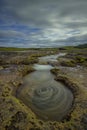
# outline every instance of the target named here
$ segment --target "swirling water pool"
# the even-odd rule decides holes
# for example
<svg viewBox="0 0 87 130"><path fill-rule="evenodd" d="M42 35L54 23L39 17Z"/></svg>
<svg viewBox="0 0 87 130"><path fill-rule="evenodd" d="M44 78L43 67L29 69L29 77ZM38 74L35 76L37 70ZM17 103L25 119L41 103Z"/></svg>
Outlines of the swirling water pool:
<svg viewBox="0 0 87 130"><path fill-rule="evenodd" d="M43 65L35 64L34 67L36 70L36 71L24 77L23 81L23 85L19 87L18 91L17 92L17 97L23 101L27 106L31 108L33 112L37 115L37 117L43 120L50 120L55 121L55 120L59 121L63 119L63 117L65 117L69 111L71 107L73 99L73 96L71 91L63 84L54 80L54 76L55 77L50 71L53 67L49 65Z"/></svg>

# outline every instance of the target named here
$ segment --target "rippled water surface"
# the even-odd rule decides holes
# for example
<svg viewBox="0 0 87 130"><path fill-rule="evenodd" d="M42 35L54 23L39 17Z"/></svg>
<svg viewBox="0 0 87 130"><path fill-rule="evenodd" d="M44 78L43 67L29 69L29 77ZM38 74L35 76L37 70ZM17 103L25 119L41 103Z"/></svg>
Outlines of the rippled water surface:
<svg viewBox="0 0 87 130"><path fill-rule="evenodd" d="M62 84L61 83L54 80L54 75L51 74L50 69L54 68L53 67L49 65L43 65L35 64L34 67L36 70L36 71L26 76L24 79L23 85L19 87L17 97L21 99L26 105L32 109L37 116L39 118L45 120L57 120L59 121L66 115L70 108L72 104L73 96L70 90L66 89L68 88Z"/></svg>
<svg viewBox="0 0 87 130"><path fill-rule="evenodd" d="M57 61L57 58L61 56L63 56L67 53L58 53L60 54L46 56L42 57L39 58L39 61L55 61L53 62Z"/></svg>

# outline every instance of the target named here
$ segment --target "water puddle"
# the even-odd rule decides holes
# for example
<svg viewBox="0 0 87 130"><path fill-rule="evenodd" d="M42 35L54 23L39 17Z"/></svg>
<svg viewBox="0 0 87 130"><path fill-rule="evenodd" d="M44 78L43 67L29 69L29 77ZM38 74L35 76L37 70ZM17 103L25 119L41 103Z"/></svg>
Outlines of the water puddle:
<svg viewBox="0 0 87 130"><path fill-rule="evenodd" d="M18 91L17 92L17 97L23 101L27 106L31 108L33 112L37 115L37 117L43 120L49 120L56 121L54 120L60 121L68 112L71 107L73 99L73 96L71 91L65 86L61 83L54 80L54 76L50 71L53 67L50 65L44 65L34 64L34 69L35 67L36 71L24 77L23 81L23 85L19 87ZM40 58L40 60L46 59L45 58L45 57ZM55 55L54 58L55 60L58 56L59 55L57 55L55 59ZM48 57L51 59L51 56Z"/></svg>

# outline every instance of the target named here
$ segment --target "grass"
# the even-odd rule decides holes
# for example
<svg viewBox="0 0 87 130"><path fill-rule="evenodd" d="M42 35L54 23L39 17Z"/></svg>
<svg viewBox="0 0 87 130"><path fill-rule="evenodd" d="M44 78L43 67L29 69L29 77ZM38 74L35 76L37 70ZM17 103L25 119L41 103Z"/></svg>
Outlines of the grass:
<svg viewBox="0 0 87 130"><path fill-rule="evenodd" d="M26 48L22 48L10 47L0 47L0 51L19 51L30 50Z"/></svg>
<svg viewBox="0 0 87 130"><path fill-rule="evenodd" d="M25 51L32 50L41 51L39 50L44 51L57 51L59 49L57 48L24 48L12 47L0 47L0 51Z"/></svg>

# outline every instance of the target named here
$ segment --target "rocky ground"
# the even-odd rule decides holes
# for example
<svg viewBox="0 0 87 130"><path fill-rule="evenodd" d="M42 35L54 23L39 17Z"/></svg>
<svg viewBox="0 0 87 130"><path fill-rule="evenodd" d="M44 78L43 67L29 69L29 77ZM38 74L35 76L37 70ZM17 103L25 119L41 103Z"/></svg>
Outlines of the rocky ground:
<svg viewBox="0 0 87 130"><path fill-rule="evenodd" d="M22 83L22 79L26 74L31 72L35 70L32 68L32 64L38 62L38 56L40 56L53 53L52 51L47 52L49 51L44 52L40 51L31 51L26 53L14 52L0 52L0 130L86 130L87 128L87 78L87 55L86 51L82 53L81 49L79 52L75 51L68 52L66 56L61 57L56 64L52 64L56 67L52 71L55 75L55 80L61 81L63 83L73 92L74 96L74 100L72 106L71 112L65 117L63 121L59 122L55 121L54 122L48 121L47 122L37 119L36 115L21 101L15 97L15 93L17 89Z"/></svg>

